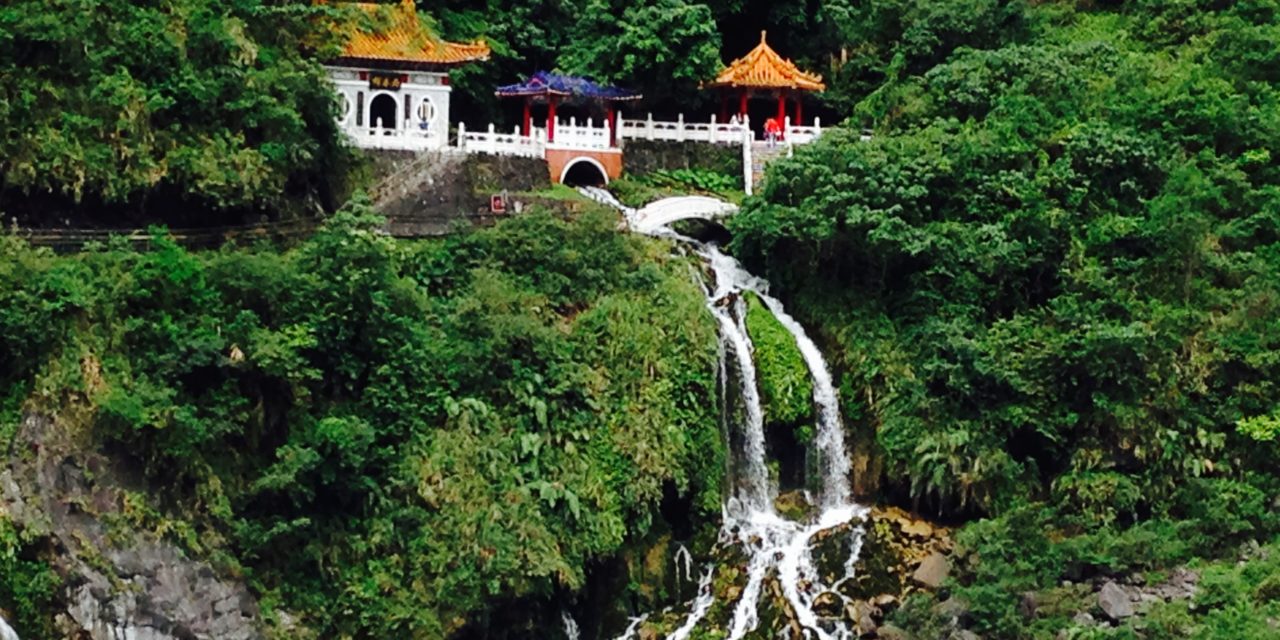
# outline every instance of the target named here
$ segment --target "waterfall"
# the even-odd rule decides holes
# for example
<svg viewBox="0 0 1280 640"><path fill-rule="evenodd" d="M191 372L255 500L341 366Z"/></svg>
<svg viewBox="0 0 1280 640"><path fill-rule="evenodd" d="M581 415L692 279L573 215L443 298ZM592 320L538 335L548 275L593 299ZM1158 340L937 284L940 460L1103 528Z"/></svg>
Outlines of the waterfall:
<svg viewBox="0 0 1280 640"><path fill-rule="evenodd" d="M820 459L818 465L823 474L823 489L822 506L829 508L841 508L849 502L851 493L849 485L850 463L844 443L843 425L840 418L837 395L828 369L820 351L798 323L784 309L780 301L757 290L758 296L778 320L794 337L813 378L813 397L819 410L815 442Z"/></svg>
<svg viewBox="0 0 1280 640"><path fill-rule="evenodd" d="M867 510L853 502L849 479L850 465L835 386L820 350L800 325L769 292L767 282L747 272L736 260L716 247L682 236L663 226L650 234L670 238L689 246L706 262L714 276L713 286L705 287L708 306L720 326L721 384L729 387L730 359L735 366L742 416L734 415L727 405L725 419L730 431L741 438L741 447L730 447L730 487L723 510L720 544L739 546L747 555L747 582L733 606L727 640L738 640L758 628L760 600L766 579L775 575L793 618L807 637L823 640L841 640L857 636L843 619L823 619L812 609L818 597L828 593L843 605L849 602L835 587L853 577L862 542L862 526L852 529L843 575L827 585L814 565L811 548L816 534L865 518ZM778 490L769 475L764 433L765 418L757 382L752 343L745 324L747 293L756 295L781 326L791 334L811 374L816 417L814 444L821 489L817 514L805 523L782 518L773 505ZM711 587L715 567L711 565L701 579L699 592L683 625L668 636L666 640L684 640L704 619L714 599ZM625 207L604 189L584 189L584 195L621 210L629 222L637 219L638 211ZM634 623L622 637L627 639L636 631Z"/></svg>
<svg viewBox="0 0 1280 640"><path fill-rule="evenodd" d="M691 612L684 624L669 635L666 640L686 640L691 632L696 628L698 623L704 618L714 601L714 595L712 591L712 580L714 573L713 568L709 568L703 575L699 583L699 591L692 607ZM634 632L634 629L629 628L629 633Z"/></svg>
<svg viewBox="0 0 1280 640"><path fill-rule="evenodd" d="M19 640L19 636L17 634L7 623L4 618L0 617L0 640Z"/></svg>
<svg viewBox="0 0 1280 640"><path fill-rule="evenodd" d="M566 640L580 640L580 633L578 625L572 616L566 611L561 611L561 617Z"/></svg>

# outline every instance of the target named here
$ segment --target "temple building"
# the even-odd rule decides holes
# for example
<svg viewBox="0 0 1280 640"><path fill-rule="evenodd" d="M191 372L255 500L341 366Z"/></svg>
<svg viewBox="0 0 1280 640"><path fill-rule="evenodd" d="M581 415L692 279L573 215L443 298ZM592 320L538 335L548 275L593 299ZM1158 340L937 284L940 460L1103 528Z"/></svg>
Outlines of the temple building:
<svg viewBox="0 0 1280 640"><path fill-rule="evenodd" d="M736 100L738 117L747 117L748 101L753 98L762 97L777 100L777 120L782 124L788 117L787 103L792 100L794 107L790 122L793 126L803 125L802 92L820 92L826 90L821 76L800 70L795 64L779 55L767 44L766 33L762 31L760 43L744 56L734 61L711 82L705 86L721 90L721 121L728 121L730 100Z"/></svg>
<svg viewBox="0 0 1280 640"><path fill-rule="evenodd" d="M487 60L491 51L484 42L461 44L442 41L423 26L412 0L403 0L399 4L334 3L356 7L362 12L341 56L325 65L340 99L339 125L355 146L366 148L410 150L437 149L448 146L450 115L449 69L466 63Z"/></svg>

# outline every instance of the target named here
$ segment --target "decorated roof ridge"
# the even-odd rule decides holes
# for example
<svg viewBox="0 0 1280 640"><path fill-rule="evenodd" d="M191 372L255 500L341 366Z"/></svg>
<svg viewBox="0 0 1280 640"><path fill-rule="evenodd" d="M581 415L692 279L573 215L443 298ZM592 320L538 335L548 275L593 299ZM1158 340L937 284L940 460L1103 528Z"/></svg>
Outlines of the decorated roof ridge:
<svg viewBox="0 0 1280 640"><path fill-rule="evenodd" d="M442 65L453 65L489 59L490 51L488 44L481 41L463 44L445 41L423 27L413 0L403 0L396 4L334 1L333 5L352 5L365 13L352 30L341 57L346 60L362 60Z"/></svg>
<svg viewBox="0 0 1280 640"><path fill-rule="evenodd" d="M744 56L732 62L707 86L718 87L782 88L816 91L826 90L822 80L822 76L802 71L791 61L782 57L767 44L765 31L761 31L761 39L758 45Z"/></svg>
<svg viewBox="0 0 1280 640"><path fill-rule="evenodd" d="M581 97L614 101L639 100L643 95L633 91L609 85L602 85L588 78L556 74L544 71L538 71L528 78L525 82L497 87L495 94L500 97L536 97L540 96Z"/></svg>

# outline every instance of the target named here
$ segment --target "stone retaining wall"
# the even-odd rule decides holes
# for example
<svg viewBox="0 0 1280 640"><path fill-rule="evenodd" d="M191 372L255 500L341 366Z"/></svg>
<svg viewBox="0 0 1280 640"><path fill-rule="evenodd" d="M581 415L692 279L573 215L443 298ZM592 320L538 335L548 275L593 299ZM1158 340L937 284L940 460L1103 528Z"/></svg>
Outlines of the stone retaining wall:
<svg viewBox="0 0 1280 640"><path fill-rule="evenodd" d="M490 222L495 216L490 212L490 197L506 192L529 191L548 185L548 167L544 159L478 154L463 155L445 152L370 152L373 176L370 193L376 210L388 219L388 229L393 235L410 237L444 234L459 224L482 224Z"/></svg>
<svg viewBox="0 0 1280 640"><path fill-rule="evenodd" d="M734 176L742 176L742 146L735 144L713 144L702 142L653 141L629 139L624 141L625 169L629 175L640 176L659 170L692 169L706 169Z"/></svg>

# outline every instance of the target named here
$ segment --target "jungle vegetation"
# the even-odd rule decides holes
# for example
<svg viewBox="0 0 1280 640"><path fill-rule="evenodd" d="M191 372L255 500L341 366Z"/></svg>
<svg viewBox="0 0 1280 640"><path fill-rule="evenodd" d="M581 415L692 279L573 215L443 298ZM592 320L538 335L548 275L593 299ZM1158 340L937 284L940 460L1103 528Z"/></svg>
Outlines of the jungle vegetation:
<svg viewBox="0 0 1280 640"><path fill-rule="evenodd" d="M959 593L973 604L978 631L1000 638L1050 637L1067 623L1062 618L1035 629L1017 611L1020 594L1087 577L1159 569L1194 557L1232 554L1242 542L1270 540L1280 528L1275 436L1280 394L1280 165L1274 156L1280 137L1280 6L1273 2L1138 2L1119 5L985 3L1022 28L984 36L982 11L970 15L964 45L937 59L920 59L908 35L925 24L905 25L891 45L889 75L857 104L851 118L875 124L875 137L864 143L852 130L828 136L772 167L763 189L731 223L736 253L779 288L804 322L817 328L840 371L845 402L856 430L872 430L886 463L885 492L924 511L976 521L960 538L975 560L958 582ZM1258 637L1276 603L1245 590L1227 613L1240 624L1178 627L1148 637Z"/></svg>
<svg viewBox="0 0 1280 640"><path fill-rule="evenodd" d="M569 222L544 213L528 214L488 230L410 243L385 237L358 203L335 215L318 234L289 251L264 248L190 253L160 231L145 250L114 242L70 257L30 248L15 237L0 237L0 380L7 391L1 435L9 442L22 409L58 413L67 402L91 406L89 427L104 446L126 453L156 483L158 504L179 505L134 523L167 536L256 585L266 607L305 613L302 622L320 637L442 637L481 620L502 602L584 588L588 566L647 533L665 496L682 499L693 522L718 518L724 462L718 419L715 327L687 262L660 243L617 234L613 212L595 210ZM0 604L32 631L51 615L49 581L16 532L0 518Z"/></svg>
<svg viewBox="0 0 1280 640"><path fill-rule="evenodd" d="M961 524L958 572L948 588L970 602L974 627L988 637L1265 638L1275 630L1280 449L1280 4L1273 0L815 0L800 2L753 0L422 0L442 37L490 41L495 60L455 72L459 112L501 119L491 89L542 67L595 75L644 90L655 110L707 102L696 84L767 31L774 47L828 78L822 106L849 123L774 166L732 225L734 250L815 334L837 371L849 427L871 438L885 464L879 497ZM0 12L0 214L32 222L56 215L169 222L326 211L325 229L296 247L186 251L159 230L147 248L116 242L64 257L0 236L0 440L11 440L20 414L81 397L94 408L93 433L170 487L169 535L246 577L267 607L300 612L323 637L432 637L483 625L506 604L585 585L591 565L648 533L667 494L680 496L704 522L716 518L723 464L715 401L715 333L687 264L656 244L618 235L607 212L567 220L543 213L439 240L410 243L384 238L360 202L334 214L352 159L338 142L319 64L336 46L333 8L283 0L12 0ZM1164 607L1145 629L1072 630L1068 613L1028 621L1018 613L1019 595L1093 577L1160 572L1184 563L1204 567L1209 585L1193 603ZM0 604L24 629L43 629L55 583L24 532L0 520ZM793 358L780 358L763 372L771 402L803 414ZM904 606L897 621L926 635L937 621L926 600ZM1237 566L1234 553L1253 541L1273 552ZM83 378L85 359L100 363L101 380Z"/></svg>

